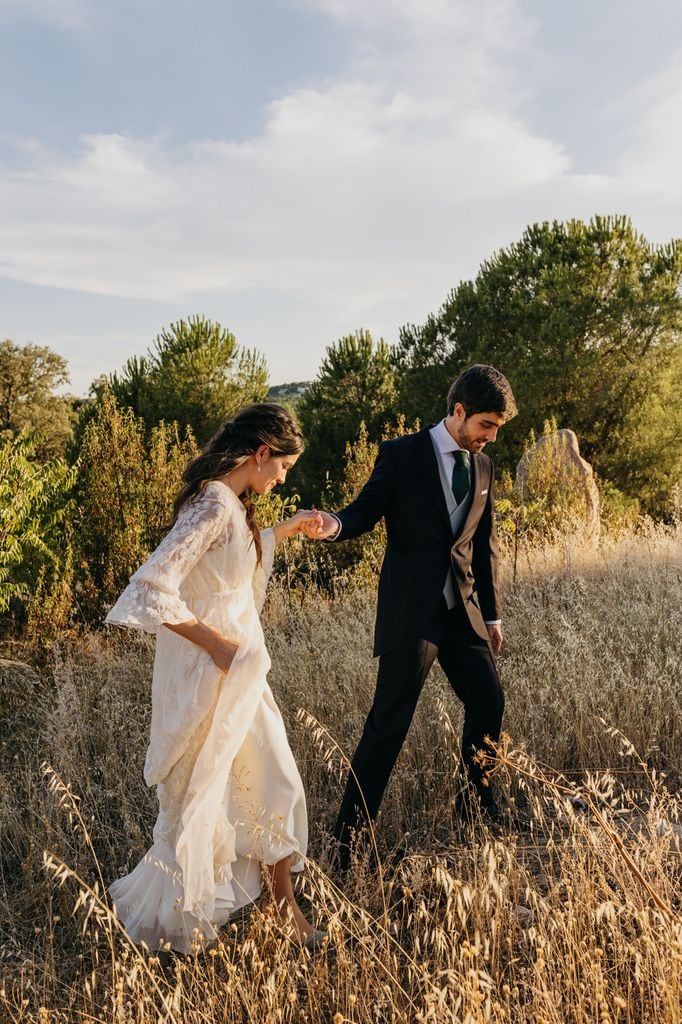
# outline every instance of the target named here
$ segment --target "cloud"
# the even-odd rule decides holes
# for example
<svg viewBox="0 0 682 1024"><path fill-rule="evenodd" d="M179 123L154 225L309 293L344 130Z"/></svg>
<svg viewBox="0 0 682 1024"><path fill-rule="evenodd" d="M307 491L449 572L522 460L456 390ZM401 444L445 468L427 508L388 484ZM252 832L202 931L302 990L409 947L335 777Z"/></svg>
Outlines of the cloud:
<svg viewBox="0 0 682 1024"><path fill-rule="evenodd" d="M533 220L626 211L651 138L664 146L669 82L660 82L639 139L623 163L621 177L576 174L559 140L535 133L526 121L523 66L534 27L511 0L482 0L474 12L471 4L429 0L418 8L407 0L369 4L350 0L307 0L307 6L338 19L359 37L351 46L346 73L334 82L289 92L269 105L263 130L244 142L199 139L181 146L119 134L84 135L76 154L67 156L24 141L17 164L0 176L0 273L13 279L116 296L180 300L200 306L203 295L253 290L328 309L351 330L362 324L382 330L424 315L461 276L469 276L494 249L513 240Z"/></svg>
<svg viewBox="0 0 682 1024"><path fill-rule="evenodd" d="M682 51L678 51L666 66L640 85L629 98L631 107L636 114L626 148L620 163L620 175L632 190L662 193L674 201L679 214L682 192L682 137L679 131L680 111L682 107ZM677 223L678 234L681 228Z"/></svg>
<svg viewBox="0 0 682 1024"><path fill-rule="evenodd" d="M472 110L459 114L436 103L429 107L355 84L320 92L308 90L275 103L265 134L244 144L202 141L178 149L117 135L89 136L74 159L45 161L5 175L0 183L0 200L6 211L0 230L0 273L25 281L157 299L179 294L190 297L211 289L256 287L333 289L335 280L354 291L391 275L391 264L437 259L456 242L458 214L463 205L492 203L560 175L566 159L557 146L529 135L518 122L506 116Z"/></svg>
<svg viewBox="0 0 682 1024"><path fill-rule="evenodd" d="M92 25L92 5L88 5L85 0L0 0L0 25L3 21L12 20L27 20L41 22L66 30L81 31Z"/></svg>

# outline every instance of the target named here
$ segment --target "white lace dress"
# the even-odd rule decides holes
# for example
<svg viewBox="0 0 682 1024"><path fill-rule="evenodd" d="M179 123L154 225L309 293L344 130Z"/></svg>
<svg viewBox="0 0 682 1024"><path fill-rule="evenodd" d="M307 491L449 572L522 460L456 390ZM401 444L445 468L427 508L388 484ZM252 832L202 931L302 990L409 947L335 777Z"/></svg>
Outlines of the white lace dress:
<svg viewBox="0 0 682 1024"><path fill-rule="evenodd" d="M148 786L156 785L159 807L151 848L131 873L109 888L118 915L131 939L155 949L164 943L181 952L189 952L195 940L211 941L233 912L259 896L262 885L260 864L273 864L291 854L293 870L302 870L307 846L307 819L303 785L287 740L284 724L266 679L270 665L259 617L276 546L272 530L262 531L262 566L256 566L256 553L243 504L229 486L212 480L198 499L184 507L171 531L138 572L105 619L109 623L143 629L157 635L152 687L152 722L144 774ZM240 646L228 672L222 674L206 651L163 626L195 618L213 627Z"/></svg>

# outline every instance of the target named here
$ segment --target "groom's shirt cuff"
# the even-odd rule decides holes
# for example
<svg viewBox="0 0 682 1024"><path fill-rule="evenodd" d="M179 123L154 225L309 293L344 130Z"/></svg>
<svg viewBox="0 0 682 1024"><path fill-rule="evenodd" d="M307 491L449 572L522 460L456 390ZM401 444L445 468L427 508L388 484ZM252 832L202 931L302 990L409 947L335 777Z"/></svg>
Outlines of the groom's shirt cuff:
<svg viewBox="0 0 682 1024"><path fill-rule="evenodd" d="M327 514L332 515L332 518L336 520L338 526L337 530L334 534L329 537L325 538L328 542L333 541L339 538L341 532L342 526L341 521L337 515L331 512Z"/></svg>
<svg viewBox="0 0 682 1024"><path fill-rule="evenodd" d="M499 620L485 620L485 624L488 625L501 625L501 620L497 619Z"/></svg>

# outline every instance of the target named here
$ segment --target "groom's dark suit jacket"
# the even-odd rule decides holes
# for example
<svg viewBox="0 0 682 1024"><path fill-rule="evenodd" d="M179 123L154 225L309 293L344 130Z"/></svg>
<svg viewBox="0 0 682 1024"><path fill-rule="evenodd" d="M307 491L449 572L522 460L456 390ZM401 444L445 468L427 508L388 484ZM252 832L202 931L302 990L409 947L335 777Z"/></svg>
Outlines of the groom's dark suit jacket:
<svg viewBox="0 0 682 1024"><path fill-rule="evenodd" d="M485 640L489 639L485 622L500 619L497 579L498 550L493 511L494 473L492 460L484 453L471 455L472 482L468 498L469 507L457 536L453 537L432 440L427 427L417 433L382 442L372 474L355 500L336 514L341 522L340 541L357 537L374 526L383 516L386 522L387 545L379 582L374 651L375 656L391 651L412 640L427 638L428 628L438 613L449 566L452 565L456 600L460 601L476 633Z"/></svg>

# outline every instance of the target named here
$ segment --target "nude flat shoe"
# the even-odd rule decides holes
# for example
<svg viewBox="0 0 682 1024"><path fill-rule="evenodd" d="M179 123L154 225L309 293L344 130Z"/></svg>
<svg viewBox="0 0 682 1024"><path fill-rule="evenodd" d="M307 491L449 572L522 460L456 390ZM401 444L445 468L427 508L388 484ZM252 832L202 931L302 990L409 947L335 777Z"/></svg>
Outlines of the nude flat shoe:
<svg viewBox="0 0 682 1024"><path fill-rule="evenodd" d="M312 954L315 954L321 951L328 941L327 931L321 929L316 929L302 942L302 947ZM332 951L333 947L329 946L327 951Z"/></svg>

